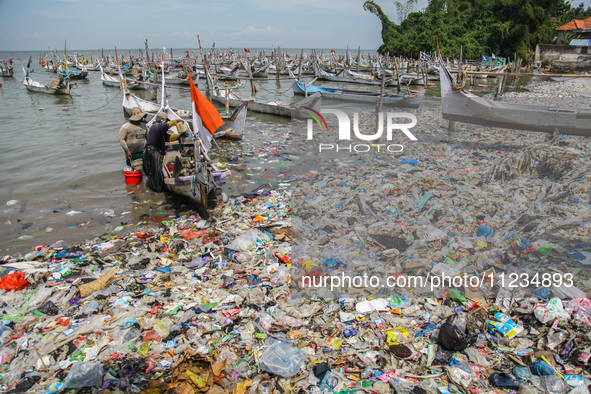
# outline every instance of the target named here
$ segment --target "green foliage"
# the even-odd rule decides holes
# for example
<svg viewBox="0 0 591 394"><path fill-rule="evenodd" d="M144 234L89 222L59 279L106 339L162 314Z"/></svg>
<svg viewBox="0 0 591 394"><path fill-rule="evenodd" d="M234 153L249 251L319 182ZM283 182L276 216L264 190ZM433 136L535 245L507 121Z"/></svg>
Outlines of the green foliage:
<svg viewBox="0 0 591 394"><path fill-rule="evenodd" d="M556 34L553 18L559 4L562 6L565 0L430 0L427 7L422 11L409 13L400 24L394 24L374 1L369 0L364 3L364 9L375 15L381 20L383 45L379 48L379 52L400 56L418 55L420 51L431 53L436 51L436 36L438 37L440 50L443 57L460 57L460 48L463 48L463 59L479 59L481 55L489 55L494 52L497 56L513 58L515 53L521 58L525 58L528 52L534 50L537 43L551 43Z"/></svg>
<svg viewBox="0 0 591 394"><path fill-rule="evenodd" d="M399 19L399 23L400 23L406 19L410 13L414 12L415 9L417 4L417 0L407 0L404 4L399 1L395 1L394 4L396 8L397 12L397 15Z"/></svg>
<svg viewBox="0 0 591 394"><path fill-rule="evenodd" d="M556 25L559 26L569 22L574 19L584 19L591 16L591 7L588 7L585 11L584 3L580 3L576 8L572 7L572 1L560 0L557 5L556 10L554 14Z"/></svg>
<svg viewBox="0 0 591 394"><path fill-rule="evenodd" d="M575 34L571 33L564 33L563 37L559 40L562 45L569 45L570 41L575 38Z"/></svg>

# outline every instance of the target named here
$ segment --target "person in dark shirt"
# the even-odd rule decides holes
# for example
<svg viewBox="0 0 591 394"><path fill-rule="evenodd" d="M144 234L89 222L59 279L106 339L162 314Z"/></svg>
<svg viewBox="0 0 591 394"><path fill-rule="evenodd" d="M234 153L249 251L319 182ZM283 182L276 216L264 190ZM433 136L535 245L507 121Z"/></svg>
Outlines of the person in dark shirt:
<svg viewBox="0 0 591 394"><path fill-rule="evenodd" d="M151 127L148 133L146 144L146 149L148 146L152 146L158 150L163 153L165 150L165 137L168 130L173 127L178 123L183 123L183 120L175 120L167 121L166 113L160 112L156 115L156 121ZM170 141L176 140L181 134L174 134L170 136Z"/></svg>
<svg viewBox="0 0 591 394"><path fill-rule="evenodd" d="M183 120L177 120L167 121L167 117L165 113L159 112L156 116L155 122L149 130L146 143L146 147L144 155L144 171L147 176L147 186L155 192L162 192L164 189L164 176L162 170L163 155L165 154L165 138L167 131L178 123L183 123ZM174 141L181 136L177 133L170 136L170 141Z"/></svg>

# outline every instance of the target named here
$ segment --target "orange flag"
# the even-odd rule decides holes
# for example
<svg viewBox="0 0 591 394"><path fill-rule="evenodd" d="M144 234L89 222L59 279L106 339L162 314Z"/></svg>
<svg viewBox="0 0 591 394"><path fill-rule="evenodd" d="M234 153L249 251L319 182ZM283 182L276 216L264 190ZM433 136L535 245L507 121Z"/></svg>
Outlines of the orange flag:
<svg viewBox="0 0 591 394"><path fill-rule="evenodd" d="M207 152L211 147L211 140L213 139L213 135L220 126L225 125L218 111L204 95L197 89L193 82L191 74L190 79L190 84L193 118L193 130L197 132L204 148Z"/></svg>

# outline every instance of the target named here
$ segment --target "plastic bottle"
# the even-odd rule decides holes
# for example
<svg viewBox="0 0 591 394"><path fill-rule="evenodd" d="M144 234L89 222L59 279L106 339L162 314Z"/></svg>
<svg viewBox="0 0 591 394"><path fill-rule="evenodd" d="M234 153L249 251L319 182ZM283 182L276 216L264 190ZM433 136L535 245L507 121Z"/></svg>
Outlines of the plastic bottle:
<svg viewBox="0 0 591 394"><path fill-rule="evenodd" d="M267 372L284 377L290 377L295 375L301 367L307 356L305 352L284 342L276 342L267 349L260 358L260 367Z"/></svg>

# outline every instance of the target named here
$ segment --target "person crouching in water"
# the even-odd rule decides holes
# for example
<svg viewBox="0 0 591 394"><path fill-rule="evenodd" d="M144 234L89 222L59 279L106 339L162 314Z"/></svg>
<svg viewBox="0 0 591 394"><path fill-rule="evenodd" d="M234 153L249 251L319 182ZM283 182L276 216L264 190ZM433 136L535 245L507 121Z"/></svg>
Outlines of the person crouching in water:
<svg viewBox="0 0 591 394"><path fill-rule="evenodd" d="M136 107L132 109L132 114L128 121L121 128L119 132L119 142L125 152L126 162L127 166L132 167L132 162L138 159L143 159L145 146L146 142L147 126L141 122L148 114L143 113L140 108Z"/></svg>
<svg viewBox="0 0 591 394"><path fill-rule="evenodd" d="M167 131L178 123L184 123L184 120L175 120L167 121L167 117L165 113L159 112L156 116L155 122L151 127L148 133L144 158L144 171L148 177L147 185L153 192L162 192L164 189L164 176L162 171L163 157L166 148L165 143L165 138ZM180 134L172 134L169 141L176 141L180 136Z"/></svg>

